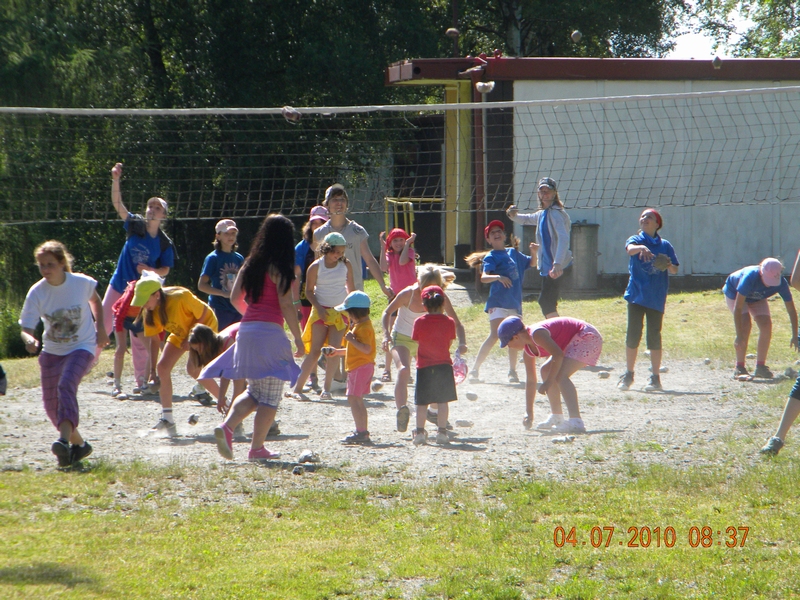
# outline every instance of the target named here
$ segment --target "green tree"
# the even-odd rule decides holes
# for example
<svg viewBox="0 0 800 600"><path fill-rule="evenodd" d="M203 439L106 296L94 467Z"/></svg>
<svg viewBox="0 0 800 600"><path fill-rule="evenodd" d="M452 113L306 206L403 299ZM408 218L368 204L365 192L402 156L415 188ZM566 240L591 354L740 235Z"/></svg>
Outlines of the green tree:
<svg viewBox="0 0 800 600"><path fill-rule="evenodd" d="M699 29L713 36L718 44L731 45L734 56L747 57L800 57L800 3L789 0L755 0L751 1L733 0L704 0L698 3L697 14L700 24ZM751 20L754 24L746 32L737 32L732 20L734 13ZM733 33L740 34L739 40L732 42Z"/></svg>
<svg viewBox="0 0 800 600"><path fill-rule="evenodd" d="M675 45L671 39L689 8L684 0L563 0L556 2L545 0L465 0L461 5L462 50L474 53L497 47L510 56L564 56L631 57L663 56ZM581 41L576 43L569 37L575 29L582 33Z"/></svg>

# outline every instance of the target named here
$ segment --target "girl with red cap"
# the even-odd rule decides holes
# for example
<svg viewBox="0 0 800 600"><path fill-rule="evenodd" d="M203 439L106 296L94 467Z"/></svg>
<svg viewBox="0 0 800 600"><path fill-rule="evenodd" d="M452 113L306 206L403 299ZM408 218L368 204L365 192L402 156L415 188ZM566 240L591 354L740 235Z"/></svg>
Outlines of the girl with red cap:
<svg viewBox="0 0 800 600"><path fill-rule="evenodd" d="M404 229L394 228L385 236L385 232L381 232L380 239L382 250L380 258L380 266L382 271L389 274L391 290L396 294L402 290L417 283L415 252L412 246L417 234L408 234ZM391 354L387 352L385 359L385 368L381 380L385 382L391 381ZM396 314L391 314L389 328L393 324Z"/></svg>
<svg viewBox="0 0 800 600"><path fill-rule="evenodd" d="M619 390L628 390L634 381L634 369L645 318L647 323L647 346L650 351L651 373L650 380L644 391L661 390L660 373L662 354L661 331L669 283L667 274L677 274L679 262L672 245L657 234L664 222L661 216L655 209L647 208L642 213L639 219L640 231L626 241L626 251L629 256L629 281L624 297L628 304L628 321L626 341L626 371L620 378L618 385Z"/></svg>
<svg viewBox="0 0 800 600"><path fill-rule="evenodd" d="M489 316L490 332L480 349L470 373L470 382L480 382L479 370L482 364L497 341L497 329L500 322L508 316L522 316L522 280L526 269L537 264L534 257L522 254L514 247L506 247L505 225L497 219L487 225L484 231L486 242L492 247L489 252L474 253L465 258L466 262L472 266L482 265L481 283L490 283L489 295L486 302L485 311ZM509 348L509 368L508 379L509 383L519 383L516 367L518 354L516 350ZM532 256L537 251L536 245L532 243L530 247Z"/></svg>

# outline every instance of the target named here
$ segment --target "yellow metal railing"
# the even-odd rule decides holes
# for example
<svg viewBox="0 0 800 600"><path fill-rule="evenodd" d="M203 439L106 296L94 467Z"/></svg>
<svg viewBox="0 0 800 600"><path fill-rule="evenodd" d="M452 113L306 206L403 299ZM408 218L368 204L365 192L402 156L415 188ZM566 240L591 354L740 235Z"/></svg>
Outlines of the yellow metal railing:
<svg viewBox="0 0 800 600"><path fill-rule="evenodd" d="M403 229L410 234L414 232L414 205L424 203L440 203L444 200L440 198L419 198L401 197L393 198L385 197L385 231L388 233L393 228L398 227Z"/></svg>

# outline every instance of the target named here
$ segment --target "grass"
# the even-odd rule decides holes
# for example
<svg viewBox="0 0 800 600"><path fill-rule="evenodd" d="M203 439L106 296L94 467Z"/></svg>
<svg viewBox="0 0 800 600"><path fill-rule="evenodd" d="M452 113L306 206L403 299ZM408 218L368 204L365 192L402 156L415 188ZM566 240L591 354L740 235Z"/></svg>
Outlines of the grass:
<svg viewBox="0 0 800 600"><path fill-rule="evenodd" d="M7 598L499 598L784 598L800 595L795 573L800 565L795 539L800 520L794 501L800 469L800 456L789 447L777 458L764 461L735 446L717 466L674 468L636 463L636 454L664 452L658 443L646 440L621 447L629 458L599 477L563 482L532 475L487 474L478 486L442 480L425 486L386 480L382 464L350 474L338 468L306 473L301 484L289 473L242 467L232 469L176 463L160 468L145 462L119 463L92 460L84 471L67 472L22 470L0 472L0 597ZM721 296L712 292L670 295L665 320L665 356L677 360L710 359L725 370L732 361L733 326ZM626 317L624 302L608 299L561 302L562 314L578 314L598 327L605 337L604 360L622 360ZM788 348L788 320L780 303L772 304L776 328L770 357L773 364L793 364L796 357ZM486 334L487 322L480 306L461 311L473 353ZM14 385L38 385L38 369L33 359L4 362ZM760 392L753 406L778 412L788 390L788 382ZM576 460L599 464L616 442L611 435L593 441ZM739 426L753 430L766 418L758 414L743 414ZM675 544L667 548L663 535L668 526L675 530ZM706 526L708 547L691 547ZM531 322L540 314L534 303L523 307ZM728 527L736 530L736 547L726 547ZM687 457L703 451L700 443L683 449ZM574 527L574 544L555 536L561 527L566 538ZM739 546L744 526L750 529L744 547Z"/></svg>

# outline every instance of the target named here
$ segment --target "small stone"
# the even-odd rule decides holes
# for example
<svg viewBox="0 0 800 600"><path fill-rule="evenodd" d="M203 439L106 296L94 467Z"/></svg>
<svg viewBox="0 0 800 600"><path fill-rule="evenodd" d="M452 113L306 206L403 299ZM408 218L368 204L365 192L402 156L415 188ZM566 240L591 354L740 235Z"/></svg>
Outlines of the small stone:
<svg viewBox="0 0 800 600"><path fill-rule="evenodd" d="M298 465L293 468L292 473L294 475L303 475L305 471L305 470L302 466Z"/></svg>
<svg viewBox="0 0 800 600"><path fill-rule="evenodd" d="M383 382L377 380L372 382L371 387L371 388L373 392L377 392L381 390L384 386Z"/></svg>
<svg viewBox="0 0 800 600"><path fill-rule="evenodd" d="M188 417L188 424L192 425L192 426L196 425L199 421L199 415L194 413Z"/></svg>
<svg viewBox="0 0 800 600"><path fill-rule="evenodd" d="M751 353L746 355L746 359L755 359L756 357L756 355Z"/></svg>
<svg viewBox="0 0 800 600"><path fill-rule="evenodd" d="M460 419L455 421L455 425L458 427L472 427L474 422L467 420Z"/></svg>
<svg viewBox="0 0 800 600"><path fill-rule="evenodd" d="M554 437L551 442L555 444L560 443L570 443L574 442L575 438L575 436L571 435L566 435L564 436Z"/></svg>
<svg viewBox="0 0 800 600"><path fill-rule="evenodd" d="M610 377L610 373L607 371L602 371L598 372L598 377L601 379L607 379Z"/></svg>
<svg viewBox="0 0 800 600"><path fill-rule="evenodd" d="M307 449L302 452L298 458L298 463L319 463L320 459L318 455L314 452L309 449Z"/></svg>
<svg viewBox="0 0 800 600"><path fill-rule="evenodd" d="M705 358L703 362L705 365L709 365L711 363L711 359L709 358Z"/></svg>
<svg viewBox="0 0 800 600"><path fill-rule="evenodd" d="M466 394L466 398L471 401L476 401L478 398L478 394L474 392L467 392Z"/></svg>
<svg viewBox="0 0 800 600"><path fill-rule="evenodd" d="M668 371L668 367L664 366L661 366L659 370L660 373L667 373Z"/></svg>
<svg viewBox="0 0 800 600"><path fill-rule="evenodd" d="M644 354L649 357L651 355L651 351L649 350L645 350Z"/></svg>
<svg viewBox="0 0 800 600"><path fill-rule="evenodd" d="M784 375L789 378L796 378L798 373L793 369L791 367L787 367L784 372Z"/></svg>

